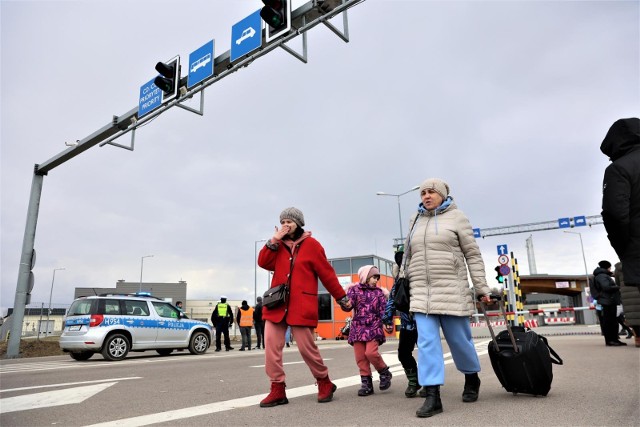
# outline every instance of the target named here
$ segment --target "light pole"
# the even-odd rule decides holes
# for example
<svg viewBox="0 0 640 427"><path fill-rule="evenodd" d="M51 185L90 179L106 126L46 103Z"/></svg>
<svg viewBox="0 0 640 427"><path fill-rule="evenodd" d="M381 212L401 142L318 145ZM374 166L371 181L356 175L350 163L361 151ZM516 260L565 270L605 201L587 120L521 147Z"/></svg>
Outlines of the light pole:
<svg viewBox="0 0 640 427"><path fill-rule="evenodd" d="M400 227L400 239L402 240L404 236L403 235L401 213L400 197L408 193L416 190L419 189L419 185L414 187L402 193L398 194L394 194L383 192L377 192L376 195L381 196L393 196L397 198L398 208L399 221Z"/></svg>
<svg viewBox="0 0 640 427"><path fill-rule="evenodd" d="M48 335L49 317L50 317L51 309L52 295L54 284L56 271L63 270L65 270L65 268L57 268L53 270L53 274L50 293L49 303L48 307L47 322L47 326L45 332L45 336ZM38 335L39 337L39 333L38 331Z"/></svg>
<svg viewBox="0 0 640 427"><path fill-rule="evenodd" d="M143 272L144 258L153 257L155 256L153 255L149 255L145 256L142 256L141 259L141 268L140 279L139 288L139 292L141 292L142 282Z"/></svg>
<svg viewBox="0 0 640 427"><path fill-rule="evenodd" d="M564 233L574 234L579 236L580 240L581 248L585 270L586 286L589 286L589 275L584 250L582 237L580 232L564 231Z"/></svg>
<svg viewBox="0 0 640 427"><path fill-rule="evenodd" d="M260 242L265 242L268 240L266 239L259 239L254 242L254 304L257 304L257 244Z"/></svg>

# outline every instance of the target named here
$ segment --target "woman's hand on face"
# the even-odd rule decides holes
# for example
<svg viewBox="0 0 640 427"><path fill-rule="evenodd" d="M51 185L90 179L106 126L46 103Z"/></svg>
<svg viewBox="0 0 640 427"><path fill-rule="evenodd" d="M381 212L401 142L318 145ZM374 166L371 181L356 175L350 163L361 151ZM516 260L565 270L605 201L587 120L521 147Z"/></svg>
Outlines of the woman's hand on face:
<svg viewBox="0 0 640 427"><path fill-rule="evenodd" d="M284 237L289 233L290 229L291 228L287 225L282 225L280 229L279 230L277 226L275 226L275 232L273 236L273 239L277 241L281 240Z"/></svg>

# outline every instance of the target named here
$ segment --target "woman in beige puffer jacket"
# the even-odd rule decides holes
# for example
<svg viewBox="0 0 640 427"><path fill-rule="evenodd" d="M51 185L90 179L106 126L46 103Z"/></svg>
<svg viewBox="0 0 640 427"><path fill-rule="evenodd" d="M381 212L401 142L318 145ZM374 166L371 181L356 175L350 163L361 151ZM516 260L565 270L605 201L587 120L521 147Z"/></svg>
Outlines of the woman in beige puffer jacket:
<svg viewBox="0 0 640 427"><path fill-rule="evenodd" d="M418 331L418 383L427 387L426 401L416 413L417 417L429 417L443 411L438 387L444 383L444 360L440 335L441 328L448 345L457 369L465 374L465 384L462 396L463 402L475 402L478 397L480 382L478 375L480 365L471 334L470 317L474 311L473 294L467 279L467 267L476 292L484 301L489 302L490 289L486 283L484 265L479 248L473 236L472 228L466 216L458 209L449 194L449 187L443 180L431 178L424 181L420 187L421 204L410 225L411 229L405 245L404 276L410 280L410 310L414 316Z"/></svg>

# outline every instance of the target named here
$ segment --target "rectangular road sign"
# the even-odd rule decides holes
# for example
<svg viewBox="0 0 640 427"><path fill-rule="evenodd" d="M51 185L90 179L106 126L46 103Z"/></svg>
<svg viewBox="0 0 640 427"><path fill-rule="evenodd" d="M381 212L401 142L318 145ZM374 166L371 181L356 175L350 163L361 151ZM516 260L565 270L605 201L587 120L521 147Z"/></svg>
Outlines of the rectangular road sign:
<svg viewBox="0 0 640 427"><path fill-rule="evenodd" d="M558 220L558 224L559 228L569 228L571 227L570 218L559 218Z"/></svg>
<svg viewBox="0 0 640 427"><path fill-rule="evenodd" d="M480 228L475 228L474 227L473 232L475 238L479 238L481 237L481 233Z"/></svg>
<svg viewBox="0 0 640 427"><path fill-rule="evenodd" d="M214 40L211 40L193 52L189 56L189 65L187 85L190 88L214 74Z"/></svg>
<svg viewBox="0 0 640 427"><path fill-rule="evenodd" d="M586 226L586 217L584 216L577 216L573 218L574 220L574 224L576 227L581 226Z"/></svg>
<svg viewBox="0 0 640 427"><path fill-rule="evenodd" d="M139 101L138 114L138 118L140 118L146 114L156 109L162 105L162 90L157 87L154 82L155 78L140 87Z"/></svg>
<svg viewBox="0 0 640 427"><path fill-rule="evenodd" d="M508 248L506 244L502 244L497 246L497 251L498 255L504 255L508 254Z"/></svg>
<svg viewBox="0 0 640 427"><path fill-rule="evenodd" d="M261 47L262 45L262 20L260 16L260 10L258 10L232 26L230 58L231 62L233 62L239 58Z"/></svg>

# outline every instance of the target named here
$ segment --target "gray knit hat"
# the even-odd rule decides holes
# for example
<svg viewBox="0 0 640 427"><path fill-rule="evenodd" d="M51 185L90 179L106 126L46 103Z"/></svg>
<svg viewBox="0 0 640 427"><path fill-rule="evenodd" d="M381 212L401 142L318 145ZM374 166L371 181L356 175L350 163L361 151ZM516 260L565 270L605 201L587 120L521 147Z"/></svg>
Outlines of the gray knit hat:
<svg viewBox="0 0 640 427"><path fill-rule="evenodd" d="M305 225L303 212L298 209L294 207L290 207L283 210L280 215L280 221L285 219L289 219L295 222L299 227L303 227Z"/></svg>
<svg viewBox="0 0 640 427"><path fill-rule="evenodd" d="M450 190L448 184L442 180L437 178L429 178L423 182L420 186L420 192L429 189L433 190L439 194L443 199L447 198Z"/></svg>

